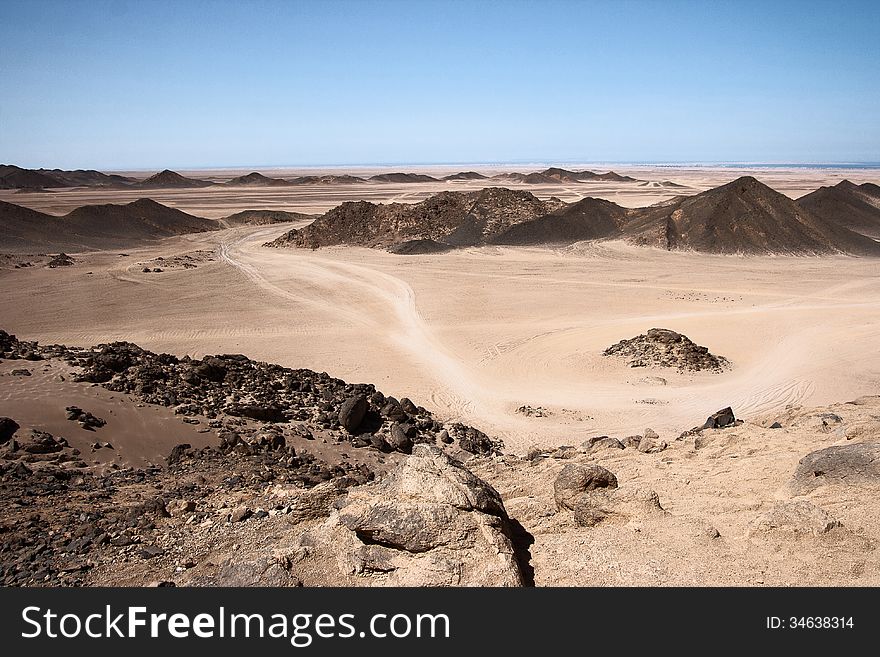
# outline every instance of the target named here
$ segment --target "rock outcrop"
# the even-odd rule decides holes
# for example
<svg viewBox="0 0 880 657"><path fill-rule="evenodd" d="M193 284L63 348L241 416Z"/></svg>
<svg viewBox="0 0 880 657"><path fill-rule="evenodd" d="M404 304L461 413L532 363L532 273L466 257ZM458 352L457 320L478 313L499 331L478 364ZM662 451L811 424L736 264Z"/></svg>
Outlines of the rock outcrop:
<svg viewBox="0 0 880 657"><path fill-rule="evenodd" d="M314 584L316 572L329 579L322 584L410 586L522 586L523 580L511 538L510 522L498 492L436 447L417 445L411 456L377 484L351 491L343 506L324 523L303 533L290 552L291 571L306 585Z"/></svg>
<svg viewBox="0 0 880 657"><path fill-rule="evenodd" d="M830 485L880 485L880 443L856 443L829 447L812 452L800 460L794 473L790 486L795 494L805 494L821 486Z"/></svg>

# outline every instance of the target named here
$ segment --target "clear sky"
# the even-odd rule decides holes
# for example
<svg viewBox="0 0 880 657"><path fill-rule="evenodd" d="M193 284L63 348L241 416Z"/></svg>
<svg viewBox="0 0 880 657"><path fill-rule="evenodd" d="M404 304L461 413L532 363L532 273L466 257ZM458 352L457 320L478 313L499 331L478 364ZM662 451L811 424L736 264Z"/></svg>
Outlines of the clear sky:
<svg viewBox="0 0 880 657"><path fill-rule="evenodd" d="M686 1L599 2L401 1L88 1L0 0L0 161L25 166L119 168L477 162L624 162L663 161L836 162L880 161L880 2Z"/></svg>

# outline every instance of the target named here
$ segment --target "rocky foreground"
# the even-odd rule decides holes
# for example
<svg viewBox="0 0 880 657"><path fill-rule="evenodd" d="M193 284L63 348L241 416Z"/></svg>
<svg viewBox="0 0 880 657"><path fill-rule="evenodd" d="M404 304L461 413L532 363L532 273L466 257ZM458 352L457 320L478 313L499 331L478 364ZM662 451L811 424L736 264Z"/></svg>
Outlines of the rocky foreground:
<svg viewBox="0 0 880 657"><path fill-rule="evenodd" d="M739 420L726 408L677 436L660 436L649 428L634 436L584 436L552 451L535 448L525 455L504 454L501 444L469 426L442 423L412 401L384 396L371 385L346 383L322 373L284 368L233 354L194 359L155 354L125 342L85 349L40 345L0 332L1 390L10 388L62 361L82 385L113 391L121 403L154 406L187 422L201 422L215 439L209 447L176 446L164 462L145 466L95 459L94 455L125 448L113 438L114 419L98 417L87 408L67 405L65 422L96 435L90 454L59 435L24 425L0 410L0 582L9 585L227 585L316 586L731 585L880 584L877 515L880 504L880 396L822 409L792 407L772 416ZM365 458L342 458L351 449Z"/></svg>

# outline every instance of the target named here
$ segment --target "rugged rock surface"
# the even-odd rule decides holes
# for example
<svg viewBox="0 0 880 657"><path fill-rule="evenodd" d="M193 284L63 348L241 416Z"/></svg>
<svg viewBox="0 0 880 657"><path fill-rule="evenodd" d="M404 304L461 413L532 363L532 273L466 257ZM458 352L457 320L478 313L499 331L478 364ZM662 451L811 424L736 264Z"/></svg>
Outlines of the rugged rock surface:
<svg viewBox="0 0 880 657"><path fill-rule="evenodd" d="M244 210L225 217L221 221L227 225L231 226L248 225L266 225L314 219L315 216L302 213L274 210Z"/></svg>
<svg viewBox="0 0 880 657"><path fill-rule="evenodd" d="M90 349L69 348L59 345L41 346L34 342L22 342L4 331L0 331L0 358L37 360L46 357L62 358L81 369L77 377L81 381L97 383L110 390L133 395L143 402L171 407L180 415L200 415L212 420L225 416L298 426L304 431L308 425L333 432L356 447L399 445L404 453L414 444L436 442L442 438L472 454L496 454L503 445L479 430L458 423L442 424L429 411L406 398L387 397L370 384L349 384L326 374L303 369L296 370L250 359L240 354L206 356L199 360L149 352L131 343L121 342L100 345ZM408 442L391 436L394 425L407 436Z"/></svg>
<svg viewBox="0 0 880 657"><path fill-rule="evenodd" d="M364 201L344 203L328 212L304 228L292 230L265 246L315 248L342 244L372 247L389 247L406 243L415 245L433 243L454 247L482 244L517 223L544 215L564 205L560 200L541 201L529 192L508 190L504 188L488 188L473 192L441 192L419 203L378 205Z"/></svg>
<svg viewBox="0 0 880 657"><path fill-rule="evenodd" d="M830 485L843 485L880 484L880 443L858 443L828 447L812 452L799 461L790 485L791 489L797 494L805 494L821 486Z"/></svg>
<svg viewBox="0 0 880 657"><path fill-rule="evenodd" d="M778 502L766 513L756 520L753 532L759 532L787 531L797 534L808 534L817 535L824 534L841 525L840 521L834 518L825 510L806 500L795 500L797 501Z"/></svg>
<svg viewBox="0 0 880 657"><path fill-rule="evenodd" d="M566 465L554 481L553 488L557 509L573 509L576 501L583 493L600 488L617 488L618 484L616 476L604 467L597 465L583 465L572 463Z"/></svg>
<svg viewBox="0 0 880 657"><path fill-rule="evenodd" d="M521 586L523 581L511 537L510 522L498 493L438 448L419 444L410 457L377 484L351 491L341 509L324 523L304 533L298 540L290 554L291 571L308 586L319 571L336 584L426 586Z"/></svg>
<svg viewBox="0 0 880 657"><path fill-rule="evenodd" d="M652 490L629 486L629 487L596 489L579 495L573 502L573 516L577 525L584 527L592 527L609 518L624 521L641 518L647 515L663 512L657 493Z"/></svg>
<svg viewBox="0 0 880 657"><path fill-rule="evenodd" d="M719 373L729 366L727 359L711 354L707 348L696 344L684 335L668 329L652 328L647 333L620 342L606 349L602 355L628 359L630 367L674 367L680 370L698 371L707 370Z"/></svg>

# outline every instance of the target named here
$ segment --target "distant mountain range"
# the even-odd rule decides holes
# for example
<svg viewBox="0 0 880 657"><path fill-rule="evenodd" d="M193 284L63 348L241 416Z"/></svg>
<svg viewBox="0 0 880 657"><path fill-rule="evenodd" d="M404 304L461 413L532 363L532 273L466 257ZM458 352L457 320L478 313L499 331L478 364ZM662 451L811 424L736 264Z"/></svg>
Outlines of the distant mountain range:
<svg viewBox="0 0 880 657"><path fill-rule="evenodd" d="M493 187L476 192L441 192L419 203L379 205L362 201L339 205L303 228L290 231L266 246L318 248L338 244L388 248L401 254L436 253L453 248L486 244L535 245L563 245L585 240L622 239L640 246L721 254L843 254L880 256L880 243L870 236L880 229L880 194L876 185L839 184L833 188L822 188L796 202L747 175L725 185L691 196L681 196L647 208L627 209L608 201L588 197L567 205L555 198L543 202L528 192ZM849 210L852 206L860 211L856 216ZM554 171L546 175L563 175Z"/></svg>
<svg viewBox="0 0 880 657"><path fill-rule="evenodd" d="M337 185L368 183L389 183L398 184L470 181L491 179L506 183L527 184L547 184L597 182L645 182L613 172L599 173L588 171L570 171L554 167L539 172L527 173L502 173L490 177L473 171L460 172L439 178L424 174L401 172L378 174L365 178L344 174L305 175L290 179L270 177L256 171L245 175L235 177L223 183L186 177L176 172L167 169L141 180L135 178L89 170L72 171L37 169L26 169L12 165L0 165L0 189L36 190L76 187L132 188L137 189L178 189L208 187L216 185L258 187L279 187L310 184ZM659 184L665 186L676 186L667 181Z"/></svg>
<svg viewBox="0 0 880 657"><path fill-rule="evenodd" d="M106 174L93 170L84 170L66 171L58 169L26 169L13 165L0 165L0 189L21 189L62 188L83 186L96 187L109 187L134 184L135 179L117 175Z"/></svg>

